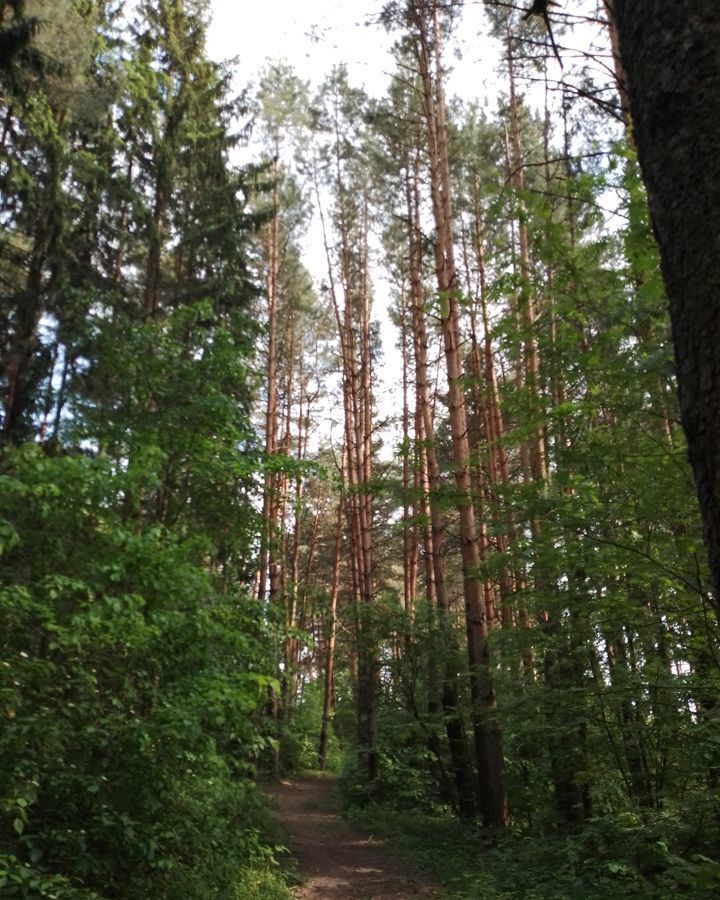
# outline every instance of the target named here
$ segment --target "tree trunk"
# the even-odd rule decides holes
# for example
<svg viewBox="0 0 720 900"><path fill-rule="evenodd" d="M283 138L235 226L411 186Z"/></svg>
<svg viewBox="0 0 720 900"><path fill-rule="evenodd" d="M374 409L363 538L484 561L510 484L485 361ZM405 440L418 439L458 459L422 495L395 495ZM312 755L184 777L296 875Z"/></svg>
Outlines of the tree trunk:
<svg viewBox="0 0 720 900"><path fill-rule="evenodd" d="M626 77L636 145L660 253L672 324L682 424L687 438L689 457L695 478L714 589L715 612L720 619L720 259L720 155L717 150L720 127L720 20L715 0L697 0L692 5L651 0L614 0L613 7L621 60Z"/></svg>
<svg viewBox="0 0 720 900"><path fill-rule="evenodd" d="M408 172L406 191L408 218L408 256L410 273L416 393L424 487L427 491L425 505L429 512L430 526L426 548L429 544L430 558L427 586L427 600L435 602L439 628L445 647L444 669L440 694L454 780L458 798L457 808L462 819L475 818L476 807L472 781L472 773L464 728L458 705L457 675L452 658L452 650L455 644L447 594L444 561L445 522L439 501L440 481L440 468L437 457L427 362L428 337L424 311L425 300L422 282L422 234L420 225L419 160L417 155L414 160L412 180ZM429 687L431 691L436 678L435 659L430 659ZM429 714L437 712L437 700L431 692L428 705Z"/></svg>
<svg viewBox="0 0 720 900"><path fill-rule="evenodd" d="M265 453L266 460L275 452L278 430L277 387L277 298L278 264L279 196L279 169L278 154L276 153L273 171L273 214L268 227L264 250L266 267L265 282L267 306L267 351L266 370ZM272 564L271 558L274 554L274 546L277 514L276 507L276 475L267 469L264 477L262 529L258 567L258 595L260 600L264 599L266 594L269 568Z"/></svg>
<svg viewBox="0 0 720 900"><path fill-rule="evenodd" d="M339 581L341 554L341 543L344 500L342 494L338 499L331 583L331 600L327 630L325 668L325 678L323 700L322 722L319 740L318 763L321 771L325 771L326 761L328 736L331 718L334 691L333 691L336 632L337 604L339 589ZM344 470L344 461L342 466Z"/></svg>
<svg viewBox="0 0 720 900"><path fill-rule="evenodd" d="M465 610L479 796L484 822L490 826L507 827L507 807L500 731L495 712L495 693L489 656L488 629L479 574L480 560L473 504L468 433L460 349L459 290L454 254L453 226L444 96L440 58L440 28L437 5L418 0L413 6L416 56L423 87L423 108L427 129L432 207L436 230L435 261L440 307L440 320L446 361L451 439L458 504Z"/></svg>
<svg viewBox="0 0 720 900"><path fill-rule="evenodd" d="M369 276L367 196L364 196L362 231L363 260L360 284L356 283L351 271L350 228L346 211L346 186L343 179L340 154L340 135L336 125L335 164L335 183L339 238L339 285L336 277L317 182L316 186L327 265L330 294L340 341L343 380L344 438L348 483L347 509L351 552L351 568L356 629L357 671L356 690L358 754L370 786L379 775L379 758L376 747L376 701L378 674L377 655L371 620L374 589L373 585L372 436L372 415Z"/></svg>

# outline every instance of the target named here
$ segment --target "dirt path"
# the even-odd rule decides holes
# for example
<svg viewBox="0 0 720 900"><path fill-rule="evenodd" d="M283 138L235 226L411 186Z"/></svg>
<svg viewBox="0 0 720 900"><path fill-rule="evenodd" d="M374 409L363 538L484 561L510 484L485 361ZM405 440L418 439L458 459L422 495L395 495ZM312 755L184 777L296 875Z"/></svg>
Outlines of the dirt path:
<svg viewBox="0 0 720 900"><path fill-rule="evenodd" d="M278 818L286 835L289 848L297 861L303 884L297 891L297 900L412 900L419 897L438 899L441 895L428 879L409 869L407 865L394 857L384 842L361 832L342 821L337 812L335 798L336 784L331 778L314 778L282 782L268 791L278 804Z"/></svg>

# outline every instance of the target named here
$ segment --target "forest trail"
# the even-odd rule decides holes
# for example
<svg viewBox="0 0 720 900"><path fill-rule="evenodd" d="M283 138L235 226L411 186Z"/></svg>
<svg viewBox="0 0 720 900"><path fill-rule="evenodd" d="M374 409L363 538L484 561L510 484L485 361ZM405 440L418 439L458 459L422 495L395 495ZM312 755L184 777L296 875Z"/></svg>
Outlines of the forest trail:
<svg viewBox="0 0 720 900"><path fill-rule="evenodd" d="M364 833L344 822L337 813L336 782L331 778L307 778L281 782L267 791L278 805L278 819L286 835L289 848L296 860L302 883L296 894L297 900L412 900L419 897L438 898L442 895L428 878L413 871L403 862L395 857L383 841Z"/></svg>

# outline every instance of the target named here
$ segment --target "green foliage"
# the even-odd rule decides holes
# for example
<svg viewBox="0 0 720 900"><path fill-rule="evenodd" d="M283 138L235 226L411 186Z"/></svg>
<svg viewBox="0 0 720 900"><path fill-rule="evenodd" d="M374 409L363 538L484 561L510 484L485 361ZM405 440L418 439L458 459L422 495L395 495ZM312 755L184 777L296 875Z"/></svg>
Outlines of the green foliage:
<svg viewBox="0 0 720 900"><path fill-rule="evenodd" d="M75 890L58 896L99 896L198 897L219 896L242 882L244 869L273 861L258 833L264 806L252 782L253 762L266 744L258 714L272 680L264 671L267 651L264 624L258 612L240 593L219 593L201 564L205 544L158 526L128 530L116 506L120 482L106 459L76 455L48 457L36 446L5 453L0 493L7 520L0 612L3 663L0 669L2 848L8 859L8 884L26 884L13 897L45 896L42 890Z"/></svg>
<svg viewBox="0 0 720 900"><path fill-rule="evenodd" d="M504 630L494 641L501 659L498 686L515 807L536 825L564 766L575 787L593 794L595 813L619 811L628 799L642 807L662 807L666 798L702 793L707 772L698 758L698 741L712 754L703 717L693 716L691 668L697 666L699 648L715 640L704 610L706 574L695 498L675 408L668 326L657 255L649 228L645 199L632 158L623 162L628 229L616 238L587 239L569 248L566 228L537 199L523 198L535 218L529 222L534 251L554 275L550 286L540 265L532 273L532 291L542 292L556 322L551 330L536 324L535 333L545 372L539 397L507 380L503 387L503 405L513 426L505 437L510 452L540 427L547 436L549 481L504 486L500 500L518 521L534 521L532 533L511 548L511 564L531 574L518 603L527 605L533 618L548 625L535 629L531 639L536 658L543 660L542 678L525 683L518 695L518 671L510 662L528 649L528 635ZM521 353L525 336L511 306L502 327L509 354ZM579 202L599 188L588 177L568 187ZM717 695L716 667L702 666L709 696ZM487 572L495 578L507 559L489 561Z"/></svg>
<svg viewBox="0 0 720 900"><path fill-rule="evenodd" d="M282 724L282 767L289 772L316 771L318 764L318 743L322 719L324 683L319 679L304 687L300 701L287 710L286 717ZM339 742L331 721L328 733L325 770L331 773L336 773L340 771L342 756Z"/></svg>
<svg viewBox="0 0 720 900"><path fill-rule="evenodd" d="M687 853L684 845L687 829L681 822L663 817L645 821L636 815L615 816L591 821L581 834L567 837L544 837L511 836L494 841L483 839L476 828L462 825L450 818L417 814L410 817L390 807L380 806L353 811L352 819L376 836L387 840L416 866L432 874L442 882L447 900L472 900L489 897L505 900L572 900L583 897L599 900L610 895L657 900L670 896L684 896L708 900L716 895L720 884L720 868L716 862L697 853Z"/></svg>
<svg viewBox="0 0 720 900"><path fill-rule="evenodd" d="M415 812L419 810L426 811L437 805L437 787L433 779L431 763L432 756L422 742L422 734L416 723L409 722L399 710L392 713L383 707L382 719L379 723L380 737L376 745L380 760L380 773L378 779L369 787L355 754L346 754L339 784L343 804L347 809L363 808L375 798L392 803L393 808Z"/></svg>
<svg viewBox="0 0 720 900"><path fill-rule="evenodd" d="M711 891L718 851L717 622L713 616L696 500L677 409L666 301L639 170L631 152L615 148L603 162L562 164L552 160L549 131L517 101L524 185L510 190L503 140L515 123L486 120L475 107L466 107L451 161L457 254L464 265L461 310L467 351L465 385L478 519L486 530L483 562L477 574L491 599L490 653L512 825L523 836L527 859L544 847L558 874L512 885L471 875L481 896L601 896L616 879L628 895L650 896ZM461 570L452 504L442 502L452 491L443 396L436 397L436 446L443 485L428 498L445 517L445 569L451 604L452 631L436 641L438 626L424 620L417 581L412 626L385 619L380 630L381 684L377 747L385 762L374 795L421 813L453 798L447 785L450 760L439 703L442 672L458 675L460 720L469 720L468 663L451 649L453 636L462 645ZM408 490L397 489L394 534L420 546L427 519L419 500L421 445L407 428L398 458ZM407 236L389 225L386 240L407 345L413 328L407 308ZM395 130L393 178L411 180L411 149ZM601 208L610 187L620 199L623 228L604 220ZM358 773L347 771L345 793L359 807L369 799ZM386 209L392 221L408 215L395 185ZM491 365L497 380L500 427L493 420L494 386L486 374ZM390 563L397 594L402 573ZM425 298L434 296L429 276L423 284ZM428 753L428 737L435 734L437 753Z"/></svg>
<svg viewBox="0 0 720 900"><path fill-rule="evenodd" d="M254 293L247 245L254 218L245 212L245 176L228 162L242 105L228 95L228 74L204 55L205 4L152 3L138 10L131 41L117 22L117 3L32 3L47 19L31 49L65 64L33 69L30 55L20 53L3 78L4 157L0 272L4 281L0 380L14 403L4 408L0 485L2 576L0 582L0 894L21 898L279 898L287 895L274 859L267 809L254 784L256 763L271 743L264 714L267 694L276 688L273 627L246 591L257 517L250 500L260 464L248 408L256 385L250 362L258 329L247 313Z"/></svg>
<svg viewBox="0 0 720 900"><path fill-rule="evenodd" d="M432 694L427 675L432 668L439 672L447 664L462 668L462 654L457 646L448 644L446 635L439 630L434 612L418 601L412 626L392 595L378 598L372 617L372 635L378 644L389 637L395 647L403 646L403 653L384 651L380 658L381 681L378 706L376 747L380 760L380 772L377 780L369 786L355 756L348 749L344 755L340 784L340 792L345 806L351 809L378 801L409 812L429 813L447 809L454 802L448 782L449 761L443 752L438 756L444 725L442 713L437 704L431 709Z"/></svg>
<svg viewBox="0 0 720 900"><path fill-rule="evenodd" d="M191 900L286 896L255 774L279 750L286 771L315 768L322 710L321 654L331 626L327 600L335 543L327 467L307 461L311 408L338 366L334 344L298 244L310 214L302 161L238 170L232 164L246 101L229 95L230 72L205 56L205 0L137 4L132 23L119 27L120 3L17 1L0 26L3 152L0 168L0 385L5 395L0 485L0 894L20 898ZM463 573L457 540L456 497L443 395L432 399L441 483L428 498L420 461L428 444L413 433L409 406L398 465L377 466L373 480L343 487L348 498L372 498L374 602L358 605L351 542L342 541L334 718L327 767L340 768L345 802L440 873L456 897L713 896L718 892L719 669L696 504L675 402L671 343L659 266L637 164L625 147L587 168L551 158L549 129L517 101L511 126L519 123L524 185L509 172L507 108L492 122L475 105L449 111L456 240L466 283L440 296L429 287L433 234L416 234L419 269L408 277L408 221L429 222L417 88L405 65L386 104L371 103L340 67L328 79L308 110L307 87L281 65L267 71L258 96L266 155L304 149L310 119L315 131L313 171L319 198L330 191L328 255L347 307L344 341L364 358L350 389L378 355L377 329L368 320L368 224L382 205L386 250L408 362L414 346L408 290L424 279L416 310L427 316L429 357L441 356L436 321L455 299L463 322L462 347L477 351L464 378L484 558L479 572ZM513 836L485 846L478 866L479 834L443 815L458 805L446 726L469 748L473 704L459 608L463 577L481 577L495 608L489 659L505 756ZM263 458L250 414L257 390L264 305L255 302L267 275L272 277L279 410L270 454ZM441 515L448 608L442 622L406 581L402 612L397 595L412 547L420 582L428 500ZM358 672L363 691L376 679L378 780L369 786L353 753ZM258 549L273 553L271 602L248 599ZM598 208L608 188L619 192L625 226L610 231ZM250 246L252 229L277 213L277 247ZM261 538L257 509L261 483L277 519ZM498 422L488 414L493 399L484 365L497 366Z"/></svg>

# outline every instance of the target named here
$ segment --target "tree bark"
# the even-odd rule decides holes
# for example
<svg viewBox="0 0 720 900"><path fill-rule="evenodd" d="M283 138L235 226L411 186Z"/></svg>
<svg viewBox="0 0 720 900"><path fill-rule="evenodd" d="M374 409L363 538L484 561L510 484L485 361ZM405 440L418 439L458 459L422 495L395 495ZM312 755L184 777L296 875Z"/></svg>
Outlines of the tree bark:
<svg viewBox="0 0 720 900"><path fill-rule="evenodd" d="M458 799L457 808L461 819L473 819L477 813L472 783L472 772L462 718L459 709L457 677L450 650L455 644L447 592L444 559L445 522L439 499L441 481L435 441L433 409L430 398L427 353L429 340L425 318L425 299L422 281L422 235L420 223L419 157L416 153L413 162L412 178L409 171L406 183L406 196L408 216L408 257L411 291L413 341L416 395L425 498L424 503L429 515L430 528L426 547L430 552L430 565L427 571L427 598L437 609L437 622L446 650L440 694L455 786ZM437 698L431 694L427 708L431 714L437 712ZM435 659L430 659L430 688L435 680Z"/></svg>
<svg viewBox="0 0 720 900"><path fill-rule="evenodd" d="M265 434L265 456L267 462L276 449L278 428L277 386L277 309L279 202L279 170L278 153L276 152L273 168L273 182L272 217L268 227L264 248L266 272L265 279L267 302L267 340ZM277 525L276 492L277 475L268 469L264 475L262 529L258 568L258 595L260 600L265 599L268 577L268 570L273 564L271 558Z"/></svg>
<svg viewBox="0 0 720 900"><path fill-rule="evenodd" d="M340 152L340 135L336 121L334 158L337 219L339 280L336 276L316 179L316 186L328 272L329 289L339 337L342 361L345 458L348 478L347 511L351 552L351 568L356 631L357 674L356 689L358 753L361 767L366 773L369 788L379 775L379 757L376 746L376 713L378 672L377 651L372 631L372 608L374 596L373 573L372 420L372 360L370 340L370 312L367 195L363 193L362 256L360 278L352 268L350 223L346 207L348 187L343 176Z"/></svg>
<svg viewBox="0 0 720 900"><path fill-rule="evenodd" d="M622 63L626 75L635 142L647 191L652 220L660 251L663 276L669 300L675 354L681 416L697 489L713 584L715 612L720 617L720 363L720 159L718 135L720 128L720 20L715 0L697 0L692 4L670 3L663 0L616 0L612 3Z"/></svg>
<svg viewBox="0 0 720 900"><path fill-rule="evenodd" d="M333 688L334 674L337 610L341 555L342 526L344 507L344 498L342 494L338 497L336 519L331 586L331 601L327 628L325 668L322 721L319 740L318 759L319 769L324 772L326 764L328 738L332 713L334 692ZM344 457L341 468L344 470Z"/></svg>
<svg viewBox="0 0 720 900"><path fill-rule="evenodd" d="M454 254L453 223L444 92L440 59L440 28L437 4L418 0L412 6L416 55L423 87L423 107L427 128L431 197L436 230L435 261L440 307L440 321L446 360L451 438L459 521L467 636L479 794L483 818L487 825L502 827L507 826L507 806L500 730L495 713L495 695L488 643L488 626L479 575L480 559L473 502L469 444L461 359L461 342L459 312L459 290Z"/></svg>

